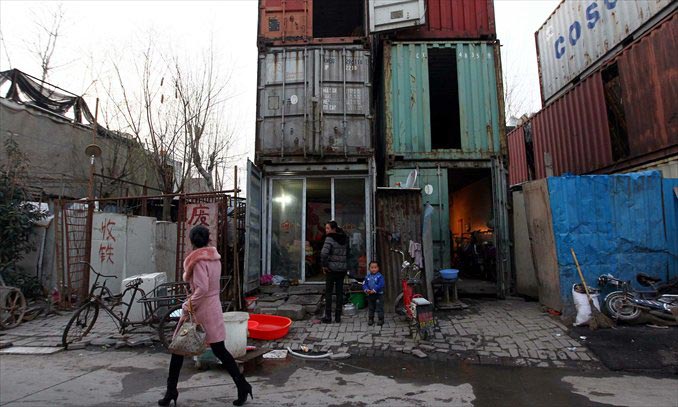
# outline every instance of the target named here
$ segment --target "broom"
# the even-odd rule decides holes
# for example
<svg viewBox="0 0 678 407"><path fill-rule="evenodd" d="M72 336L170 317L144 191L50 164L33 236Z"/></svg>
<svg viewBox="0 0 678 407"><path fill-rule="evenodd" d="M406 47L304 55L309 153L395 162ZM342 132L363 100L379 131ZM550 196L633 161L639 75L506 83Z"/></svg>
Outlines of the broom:
<svg viewBox="0 0 678 407"><path fill-rule="evenodd" d="M585 289L588 300L591 310L591 318L589 321L589 326L591 330L595 330L599 328L611 328L615 325L612 320L600 312L597 307L594 306L589 290L584 278L574 250L571 247L571 253L573 257L579 275Z"/></svg>

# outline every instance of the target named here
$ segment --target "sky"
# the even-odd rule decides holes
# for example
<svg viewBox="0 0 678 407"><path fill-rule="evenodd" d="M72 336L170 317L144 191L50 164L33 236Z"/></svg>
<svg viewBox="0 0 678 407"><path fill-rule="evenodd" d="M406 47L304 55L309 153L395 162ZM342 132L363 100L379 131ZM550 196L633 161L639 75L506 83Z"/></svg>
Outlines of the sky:
<svg viewBox="0 0 678 407"><path fill-rule="evenodd" d="M228 121L236 130L238 137L232 152L240 157L238 162L241 184L244 180L246 159L253 157L256 116L257 26L258 0L190 1L128 1L66 1L61 3L65 13L63 36L59 39L53 59L55 68L48 79L50 83L85 97L90 106L94 106L96 98L106 99L102 89L106 80L112 76L112 60L120 63L134 75L133 60L150 36L167 48L187 59L197 58L204 44L213 41L216 62L231 79L228 84L229 90ZM537 112L541 107L535 47L534 34L558 4L560 0L495 0L495 10L497 34L501 43L502 61L506 88L512 88L520 112ZM36 1L0 0L0 70L15 68L40 77L40 63L28 50L37 39L35 21L46 18L58 3L53 1Z"/></svg>

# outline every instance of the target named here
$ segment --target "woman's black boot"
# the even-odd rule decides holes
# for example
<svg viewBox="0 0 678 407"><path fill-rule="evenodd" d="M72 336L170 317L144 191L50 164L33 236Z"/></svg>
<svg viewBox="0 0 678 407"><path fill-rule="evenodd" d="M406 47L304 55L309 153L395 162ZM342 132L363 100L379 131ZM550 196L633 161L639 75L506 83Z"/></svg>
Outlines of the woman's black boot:
<svg viewBox="0 0 678 407"><path fill-rule="evenodd" d="M237 387L238 395L238 399L233 401L233 405L240 406L244 405L247 399L248 395L253 399L252 390L252 386L246 381L245 377L241 375L234 381Z"/></svg>
<svg viewBox="0 0 678 407"><path fill-rule="evenodd" d="M169 406L172 400L174 403L175 407L177 406L178 391L175 386L175 388L171 389L172 388L168 388L163 398L159 400L158 401L158 405L161 406Z"/></svg>

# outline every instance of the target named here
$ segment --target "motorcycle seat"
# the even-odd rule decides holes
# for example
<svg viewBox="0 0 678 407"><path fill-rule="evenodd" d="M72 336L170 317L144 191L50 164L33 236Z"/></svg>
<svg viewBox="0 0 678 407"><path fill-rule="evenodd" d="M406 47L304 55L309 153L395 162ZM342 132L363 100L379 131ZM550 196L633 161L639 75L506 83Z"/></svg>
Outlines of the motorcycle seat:
<svg viewBox="0 0 678 407"><path fill-rule="evenodd" d="M644 273L638 273L636 277L637 282L642 285L647 287L662 280L660 278L652 277Z"/></svg>

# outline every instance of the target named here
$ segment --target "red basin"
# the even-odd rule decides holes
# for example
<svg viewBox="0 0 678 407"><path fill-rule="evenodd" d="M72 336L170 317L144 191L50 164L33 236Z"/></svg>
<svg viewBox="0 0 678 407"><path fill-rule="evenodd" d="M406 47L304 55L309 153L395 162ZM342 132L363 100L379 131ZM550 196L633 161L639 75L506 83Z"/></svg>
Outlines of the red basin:
<svg viewBox="0 0 678 407"><path fill-rule="evenodd" d="M248 325L249 336L254 339L267 340L274 340L284 337L289 332L289 328L292 324L292 320L286 317L264 314L250 314Z"/></svg>

